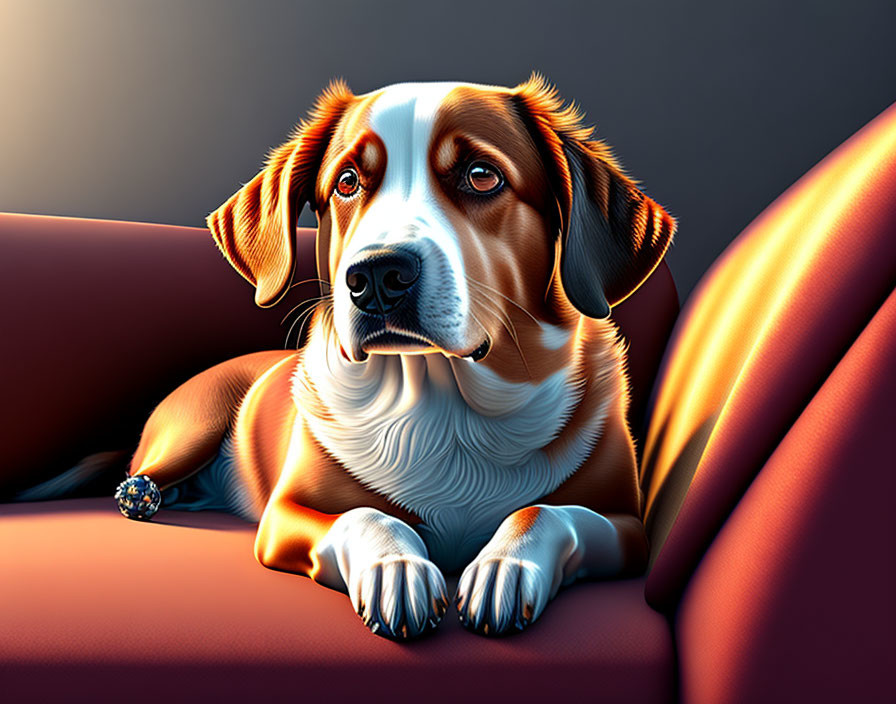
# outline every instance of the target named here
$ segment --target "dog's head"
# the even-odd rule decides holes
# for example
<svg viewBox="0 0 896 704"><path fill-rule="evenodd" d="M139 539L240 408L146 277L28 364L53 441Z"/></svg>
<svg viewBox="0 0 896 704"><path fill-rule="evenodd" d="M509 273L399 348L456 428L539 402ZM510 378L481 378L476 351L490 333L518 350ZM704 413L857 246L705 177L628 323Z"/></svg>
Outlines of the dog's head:
<svg viewBox="0 0 896 704"><path fill-rule="evenodd" d="M498 347L510 351L504 355L505 371L514 365L513 356L555 350L563 344L581 315L600 319L638 287L663 257L676 226L672 218L629 180L604 144L593 139L575 106L564 107L555 90L537 75L514 88L451 83L399 84L357 97L341 82L333 82L288 141L271 153L267 167L207 218L218 245L235 268L256 287L256 303L270 307L282 297L292 281L296 219L305 202L318 214L318 276L331 284L334 328L345 354L357 362L371 354L440 352L452 356L499 361Z"/></svg>

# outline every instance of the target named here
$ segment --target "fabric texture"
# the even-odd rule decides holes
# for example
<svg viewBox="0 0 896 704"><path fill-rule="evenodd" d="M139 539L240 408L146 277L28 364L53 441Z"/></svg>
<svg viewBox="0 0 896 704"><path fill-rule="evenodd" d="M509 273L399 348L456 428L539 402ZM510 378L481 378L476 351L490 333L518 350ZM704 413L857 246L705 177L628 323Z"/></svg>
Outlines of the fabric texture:
<svg viewBox="0 0 896 704"><path fill-rule="evenodd" d="M160 512L149 524L123 519L111 498L70 500L0 505L0 680L9 702L63 700L73 691L85 702L127 693L127 701L229 701L313 697L328 701L393 700L459 701L465 698L526 701L594 696L609 702L661 702L674 700L675 668L671 632L665 619L644 603L643 579L582 583L563 590L538 621L524 633L494 640L466 632L450 611L432 637L404 645L368 633L345 595L300 576L264 569L253 557L254 526L230 515L209 512Z"/></svg>
<svg viewBox="0 0 896 704"><path fill-rule="evenodd" d="M896 527L892 506L896 490L892 436L896 414L896 295L892 294L852 345L780 443L721 530L690 581L678 613L676 629L684 700L696 704L773 701L852 702L896 701L896 684L891 669L896 660L896 566L892 542Z"/></svg>
<svg viewBox="0 0 896 704"><path fill-rule="evenodd" d="M0 499L69 468L89 454L134 449L141 429L153 407L188 377L223 360L258 349L282 348L286 329L278 324L286 311L259 310L254 306L251 288L224 261L205 230L173 226L0 213L0 317L5 343L0 346L0 366L4 371L4 393L0 406L0 428L9 429L0 448ZM313 295L307 287L298 296Z"/></svg>
<svg viewBox="0 0 896 704"><path fill-rule="evenodd" d="M645 449L641 480L647 496L646 524L652 545L652 565L647 584L647 598L654 606L671 612L714 536L768 458L896 285L896 109L894 105L842 145L786 192L734 241L698 286L680 315L661 369Z"/></svg>

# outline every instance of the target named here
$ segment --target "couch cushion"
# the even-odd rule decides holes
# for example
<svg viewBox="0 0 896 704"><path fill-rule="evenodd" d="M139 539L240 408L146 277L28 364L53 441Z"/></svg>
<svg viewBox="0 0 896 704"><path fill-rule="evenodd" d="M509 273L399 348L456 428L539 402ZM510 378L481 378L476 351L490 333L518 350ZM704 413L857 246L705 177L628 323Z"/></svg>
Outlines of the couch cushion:
<svg viewBox="0 0 896 704"><path fill-rule="evenodd" d="M636 441L636 449L640 451L648 420L645 416L650 395L665 348L679 312L678 294L670 270L664 260L633 295L613 308L611 314L627 347L626 361L631 401L628 414L628 421Z"/></svg>
<svg viewBox="0 0 896 704"><path fill-rule="evenodd" d="M405 699L513 698L519 700L592 694L604 701L659 702L674 699L674 655L668 622L644 603L642 579L575 585L563 591L528 632L493 640L466 632L449 613L433 637L402 645L367 633L345 596L299 576L265 569L253 557L254 526L225 513L161 511L151 523L132 522L120 516L111 498L0 505L0 675L5 693L16 701L66 698L75 693L84 700L126 694L127 701L228 700L266 695Z"/></svg>

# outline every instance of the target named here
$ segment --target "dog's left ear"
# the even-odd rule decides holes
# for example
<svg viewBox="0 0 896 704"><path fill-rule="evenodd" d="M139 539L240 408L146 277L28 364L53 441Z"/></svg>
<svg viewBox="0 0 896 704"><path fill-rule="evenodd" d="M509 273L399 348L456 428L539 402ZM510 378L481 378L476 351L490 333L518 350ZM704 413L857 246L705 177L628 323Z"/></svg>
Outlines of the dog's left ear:
<svg viewBox="0 0 896 704"><path fill-rule="evenodd" d="M308 119L299 124L287 142L272 151L263 170L207 217L207 224L220 250L239 273L256 287L255 302L262 307L268 307L277 303L287 291L293 275L297 217L305 203L311 203L315 210L314 191L317 173L336 123L354 96L345 84L338 80L332 82L319 98Z"/></svg>
<svg viewBox="0 0 896 704"><path fill-rule="evenodd" d="M676 228L675 220L657 203L641 192L633 181L626 176L606 145L591 138L592 129L582 125L582 116L574 105L564 106L556 91L537 73L513 90L512 96L519 113L536 142L554 188L558 204L558 224L561 235L560 279L566 296L579 312L591 318L607 318L612 307L631 295L658 265L670 244Z"/></svg>

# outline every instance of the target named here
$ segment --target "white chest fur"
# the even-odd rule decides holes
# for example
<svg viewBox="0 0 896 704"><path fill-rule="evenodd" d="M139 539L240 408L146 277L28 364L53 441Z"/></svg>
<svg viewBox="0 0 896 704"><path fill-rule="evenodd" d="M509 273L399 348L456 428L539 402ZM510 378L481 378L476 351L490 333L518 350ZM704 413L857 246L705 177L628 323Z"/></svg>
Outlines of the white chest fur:
<svg viewBox="0 0 896 704"><path fill-rule="evenodd" d="M541 449L559 434L580 399L581 387L566 368L537 384L509 382L473 361L436 355L372 355L365 364L353 364L345 361L320 327L305 346L304 363L294 378L293 393L302 417L315 438L358 481L421 518L419 529L433 560L446 570L462 566L479 550L506 515L553 491L585 460L599 436L605 416L605 406L586 423L564 453L550 457Z"/></svg>

